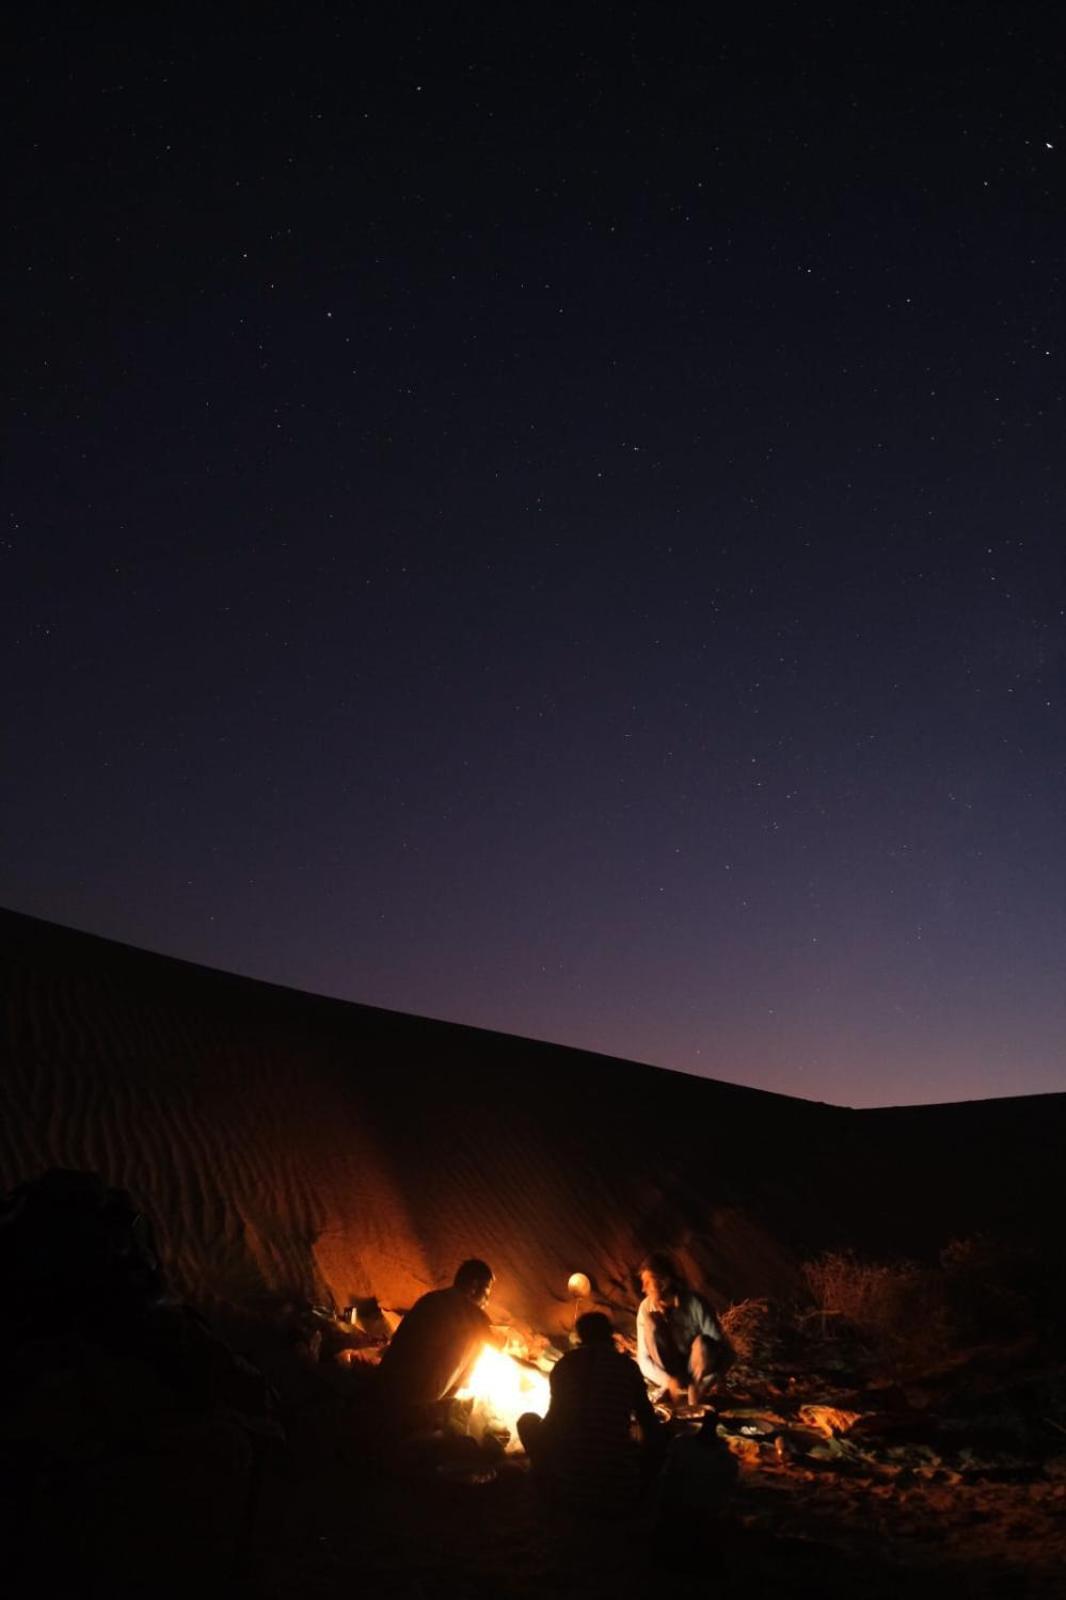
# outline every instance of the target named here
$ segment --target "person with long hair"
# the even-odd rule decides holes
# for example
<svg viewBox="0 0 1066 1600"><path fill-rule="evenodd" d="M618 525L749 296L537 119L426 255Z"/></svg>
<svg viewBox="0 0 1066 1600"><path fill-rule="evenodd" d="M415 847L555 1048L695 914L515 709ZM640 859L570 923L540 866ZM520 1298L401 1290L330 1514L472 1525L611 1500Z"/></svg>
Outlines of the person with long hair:
<svg viewBox="0 0 1066 1600"><path fill-rule="evenodd" d="M672 1257L663 1252L653 1252L641 1262L640 1275L643 1297L637 1313L637 1360L641 1372L653 1387L653 1399L696 1405L706 1399L736 1357L712 1308L702 1296L688 1286Z"/></svg>

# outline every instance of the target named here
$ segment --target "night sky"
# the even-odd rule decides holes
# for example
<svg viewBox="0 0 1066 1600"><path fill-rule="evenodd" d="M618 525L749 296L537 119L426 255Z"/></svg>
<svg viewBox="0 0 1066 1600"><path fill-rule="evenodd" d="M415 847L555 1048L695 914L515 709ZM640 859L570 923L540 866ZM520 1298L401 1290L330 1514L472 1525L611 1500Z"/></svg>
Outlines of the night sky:
<svg viewBox="0 0 1066 1600"><path fill-rule="evenodd" d="M815 1099L865 1106L1066 1089L1066 659L1063 39L1050 6L412 6L26 7L9 57L16 81L4 525L0 535L5 780L0 798L0 903L139 945L326 994L548 1039Z"/></svg>

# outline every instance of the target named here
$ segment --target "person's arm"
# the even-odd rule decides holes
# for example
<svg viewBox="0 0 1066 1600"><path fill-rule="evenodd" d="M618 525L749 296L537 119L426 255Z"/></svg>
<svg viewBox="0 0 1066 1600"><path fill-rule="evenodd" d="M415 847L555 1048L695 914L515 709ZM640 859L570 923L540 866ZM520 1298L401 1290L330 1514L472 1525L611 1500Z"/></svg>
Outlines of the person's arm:
<svg viewBox="0 0 1066 1600"><path fill-rule="evenodd" d="M464 1389L471 1380L483 1349L489 1344L499 1344L493 1336L493 1325L479 1306L463 1306L464 1328L464 1349L459 1360L461 1364L450 1389Z"/></svg>
<svg viewBox="0 0 1066 1600"><path fill-rule="evenodd" d="M550 1396L548 1408L544 1415L544 1424L554 1432L565 1431L572 1418L574 1410L574 1365L571 1351L564 1355L549 1373L549 1390Z"/></svg>
<svg viewBox="0 0 1066 1600"><path fill-rule="evenodd" d="M661 1389L670 1389L672 1385L671 1377L659 1363L651 1310L648 1300L643 1300L637 1314L637 1364L644 1377Z"/></svg>
<svg viewBox="0 0 1066 1600"><path fill-rule="evenodd" d="M714 1311L701 1295L692 1293L692 1314L694 1323L693 1336L700 1334L720 1343L726 1343L724 1332Z"/></svg>
<svg viewBox="0 0 1066 1600"><path fill-rule="evenodd" d="M720 1376L732 1367L736 1360L736 1353L725 1333L714 1311L701 1296L694 1294L693 1299L694 1304L693 1309L696 1326L696 1335L702 1335L714 1343L716 1347L713 1358L714 1371Z"/></svg>

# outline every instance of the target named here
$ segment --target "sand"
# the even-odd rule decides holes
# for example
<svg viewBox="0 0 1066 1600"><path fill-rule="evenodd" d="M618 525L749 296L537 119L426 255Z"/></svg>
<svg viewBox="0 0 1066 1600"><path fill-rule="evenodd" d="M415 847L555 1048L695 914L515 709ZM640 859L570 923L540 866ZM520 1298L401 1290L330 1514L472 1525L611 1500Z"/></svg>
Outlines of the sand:
<svg viewBox="0 0 1066 1600"><path fill-rule="evenodd" d="M578 1269L624 1331L636 1306L635 1264L647 1248L669 1246L720 1307L749 1296L788 1299L805 1259L830 1248L934 1257L947 1238L1003 1228L1027 1241L1057 1240L1066 1095L886 1112L856 1112L693 1078L634 1063L297 993L128 948L11 913L0 913L0 1186L7 1188L57 1165L92 1170L131 1193L154 1225L170 1288L230 1328L277 1328L281 1305L340 1307L371 1294L399 1312L472 1253L488 1257L498 1273L493 1319L563 1339L575 1315L565 1282ZM663 1555L652 1510L612 1527L573 1526L543 1508L515 1457L484 1491L437 1483L412 1487L375 1471L360 1418L365 1371L303 1361L270 1344L287 1437L278 1447L215 1412L166 1433L174 1403L134 1361L114 1370L113 1391L169 1449L121 1450L71 1468L36 1494L21 1456L8 1461L32 1513L26 1595L39 1593L44 1556L56 1563L58 1592L82 1592L85 1570L106 1575L100 1593L182 1593L233 1577L234 1591L272 1600L359 1588L385 1597L579 1595L635 1599L667 1581L674 1594L854 1595L1030 1594L1049 1599L1061 1592L1063 1478L1053 1462L1014 1481L944 1484L945 1472L890 1481L784 1464L756 1445L723 1521L708 1520L693 1570Z"/></svg>
<svg viewBox="0 0 1066 1600"><path fill-rule="evenodd" d="M596 1301L622 1314L636 1306L634 1267L649 1247L671 1246L720 1306L752 1294L787 1295L803 1256L847 1244L936 1249L952 1232L994 1225L1037 1226L1047 1218L1066 1118L1066 1096L885 1113L858 1112L751 1090L565 1048L317 997L213 971L10 913L0 913L0 953L5 1011L0 1089L0 1185L7 1187L56 1165L91 1169L130 1192L152 1220L173 1290L203 1307L262 1308L285 1299L342 1307L369 1294L401 1310L472 1253L489 1259L498 1275L494 1314L553 1334L574 1316L565 1281L577 1269L591 1276Z"/></svg>

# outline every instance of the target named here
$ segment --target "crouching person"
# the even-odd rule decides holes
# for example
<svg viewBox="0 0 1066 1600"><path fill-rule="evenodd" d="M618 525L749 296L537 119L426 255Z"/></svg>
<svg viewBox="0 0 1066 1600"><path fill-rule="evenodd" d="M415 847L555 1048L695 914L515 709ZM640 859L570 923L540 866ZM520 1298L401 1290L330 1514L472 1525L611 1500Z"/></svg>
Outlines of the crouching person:
<svg viewBox="0 0 1066 1600"><path fill-rule="evenodd" d="M703 1297L688 1287L671 1257L657 1251L643 1260L640 1273L643 1297L637 1313L637 1360L641 1372L653 1386L655 1399L696 1405L708 1399L718 1379L734 1364L735 1355L714 1312Z"/></svg>
<svg viewBox="0 0 1066 1600"><path fill-rule="evenodd" d="M633 1507L660 1460L665 1440L635 1362L616 1348L611 1323L603 1313L591 1312L578 1317L576 1328L579 1345L561 1358L550 1375L551 1403L544 1419L528 1413L518 1419L518 1433L534 1471L548 1489L574 1507L604 1513L624 1513Z"/></svg>
<svg viewBox="0 0 1066 1600"><path fill-rule="evenodd" d="M381 1422L388 1433L404 1436L429 1428L442 1419L442 1403L451 1399L468 1378L484 1345L491 1340L491 1325L485 1310L494 1282L493 1270L484 1261L474 1258L462 1262L450 1287L425 1293L401 1321L379 1364L377 1382Z"/></svg>

